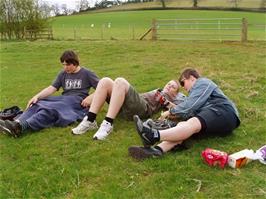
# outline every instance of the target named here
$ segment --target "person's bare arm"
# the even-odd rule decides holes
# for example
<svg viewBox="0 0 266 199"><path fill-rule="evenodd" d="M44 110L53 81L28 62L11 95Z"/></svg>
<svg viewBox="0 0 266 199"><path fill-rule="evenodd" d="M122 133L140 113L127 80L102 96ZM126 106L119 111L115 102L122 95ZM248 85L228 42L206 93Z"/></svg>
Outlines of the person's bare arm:
<svg viewBox="0 0 266 199"><path fill-rule="evenodd" d="M38 93L29 100L26 108L30 107L33 104L37 103L38 100L49 96L53 94L55 92L56 92L57 89L56 88L52 86L49 86L45 88Z"/></svg>

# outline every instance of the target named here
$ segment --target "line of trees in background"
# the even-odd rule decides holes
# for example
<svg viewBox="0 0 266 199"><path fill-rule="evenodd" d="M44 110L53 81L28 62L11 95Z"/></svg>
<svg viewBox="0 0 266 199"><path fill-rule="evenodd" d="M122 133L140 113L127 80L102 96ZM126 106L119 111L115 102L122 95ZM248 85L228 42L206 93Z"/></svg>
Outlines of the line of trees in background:
<svg viewBox="0 0 266 199"><path fill-rule="evenodd" d="M162 3L161 4L163 9L167 7L166 6L168 0L98 0L94 5L90 6L89 1L90 0L78 0L76 1L77 5L75 11L71 10L68 10L65 4L62 5L61 10L63 10L64 11L60 13L60 6L57 4L52 6L52 10L54 11L54 15L58 16L59 15L73 14L86 11L98 9L107 8L117 5L127 4L134 3L153 2L157 1ZM232 8L238 8L240 2L241 4L242 0L227 0L228 4L231 4ZM188 0L186 1L191 2L191 6L194 8L198 8L199 7L202 0ZM261 0L261 4L260 7L265 9L266 5L266 0ZM178 2L180 0L169 0Z"/></svg>
<svg viewBox="0 0 266 199"><path fill-rule="evenodd" d="M48 5L40 3L38 0L0 0L0 28L1 38L13 39L13 38L17 39L21 39L25 37L25 30L32 30L31 35L47 27L49 23L48 21L50 16L50 9Z"/></svg>
<svg viewBox="0 0 266 199"><path fill-rule="evenodd" d="M134 3L147 2L160 1L162 5L162 8L166 8L166 4L167 0L128 0L123 3ZM228 0L228 3L233 4L231 5L235 8L238 8L239 3L243 0ZM195 8L197 8L202 0L187 0L189 3L189 1L192 2L192 6ZM266 4L266 0L261 0L261 6L259 7L264 8L265 8ZM108 0L104 0L102 1L106 1ZM179 1L177 0L176 0L177 2ZM253 0L249 0L251 1Z"/></svg>

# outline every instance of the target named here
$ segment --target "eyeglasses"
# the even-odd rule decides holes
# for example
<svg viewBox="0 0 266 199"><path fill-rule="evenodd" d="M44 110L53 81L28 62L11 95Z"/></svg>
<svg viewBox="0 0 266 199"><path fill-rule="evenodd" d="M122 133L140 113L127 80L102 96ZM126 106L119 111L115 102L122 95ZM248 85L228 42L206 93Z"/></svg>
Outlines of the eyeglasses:
<svg viewBox="0 0 266 199"><path fill-rule="evenodd" d="M187 79L183 78L184 79L180 80L180 84L183 88L185 83L184 81Z"/></svg>

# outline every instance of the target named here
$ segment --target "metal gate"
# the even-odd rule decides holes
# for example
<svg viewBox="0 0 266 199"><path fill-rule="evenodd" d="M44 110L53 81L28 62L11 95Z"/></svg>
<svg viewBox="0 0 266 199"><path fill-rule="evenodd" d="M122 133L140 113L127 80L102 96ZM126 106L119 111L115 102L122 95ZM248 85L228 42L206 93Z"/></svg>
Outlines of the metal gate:
<svg viewBox="0 0 266 199"><path fill-rule="evenodd" d="M162 40L216 40L223 41L227 40L236 41L247 41L247 22L245 18L241 19L242 18L212 18L200 19L195 18L191 19L154 19L152 23L152 39L155 40L159 39Z"/></svg>

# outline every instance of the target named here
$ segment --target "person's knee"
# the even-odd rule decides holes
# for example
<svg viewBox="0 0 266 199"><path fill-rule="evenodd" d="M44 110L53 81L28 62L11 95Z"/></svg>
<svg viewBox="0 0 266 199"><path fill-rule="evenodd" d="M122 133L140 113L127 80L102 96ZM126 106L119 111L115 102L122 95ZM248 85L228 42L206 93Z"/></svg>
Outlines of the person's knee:
<svg viewBox="0 0 266 199"><path fill-rule="evenodd" d="M188 122L186 121L182 121L180 122L179 123L178 121L177 126L182 126L186 124Z"/></svg>
<svg viewBox="0 0 266 199"><path fill-rule="evenodd" d="M196 133L200 132L201 128L202 128L200 120L196 117L193 117L188 120L187 121L187 125L191 128L192 128L195 133Z"/></svg>
<svg viewBox="0 0 266 199"><path fill-rule="evenodd" d="M114 82L115 82L115 86L120 88L121 89L125 89L127 91L129 87L129 83L128 82L125 78L119 77L117 78L116 78Z"/></svg>
<svg viewBox="0 0 266 199"><path fill-rule="evenodd" d="M98 82L104 84L109 84L113 82L114 81L110 78L108 77L104 77Z"/></svg>
<svg viewBox="0 0 266 199"><path fill-rule="evenodd" d="M201 124L198 118L194 117L191 118L186 121L184 121L180 122L176 125L182 128L190 129L190 131L194 133L198 133L201 129Z"/></svg>
<svg viewBox="0 0 266 199"><path fill-rule="evenodd" d="M99 82L97 87L100 87L98 88L103 87L109 87L113 85L113 80L111 78L107 77L103 77Z"/></svg>

